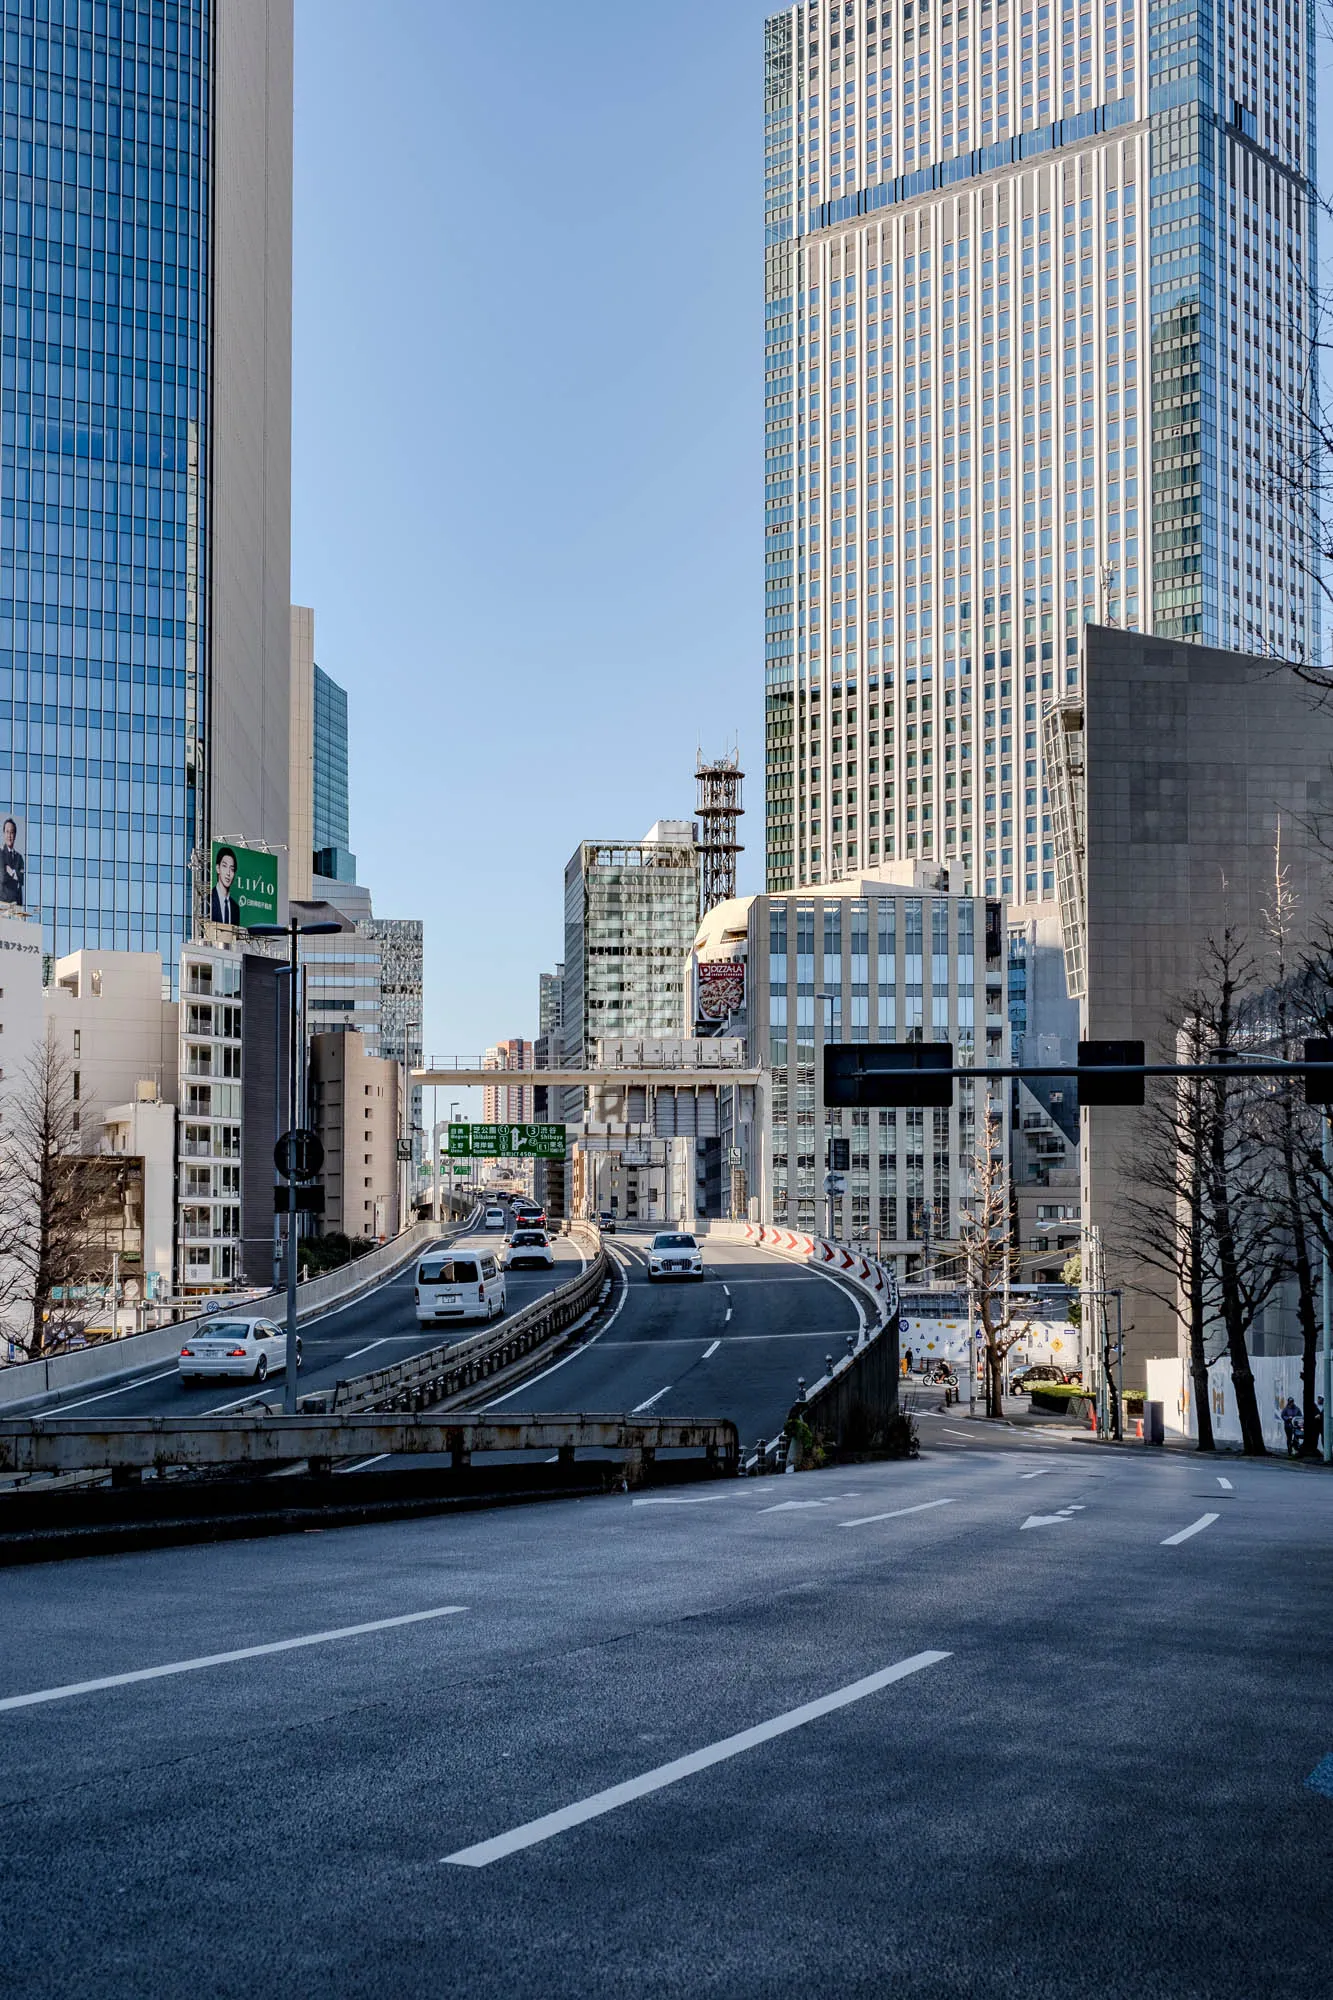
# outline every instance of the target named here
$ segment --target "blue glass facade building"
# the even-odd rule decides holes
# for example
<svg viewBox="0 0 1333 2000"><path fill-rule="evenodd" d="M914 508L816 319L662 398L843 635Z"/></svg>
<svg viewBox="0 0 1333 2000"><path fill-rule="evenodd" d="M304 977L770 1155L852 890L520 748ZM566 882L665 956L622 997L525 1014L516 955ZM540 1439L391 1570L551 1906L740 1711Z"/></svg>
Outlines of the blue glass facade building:
<svg viewBox="0 0 1333 2000"><path fill-rule="evenodd" d="M350 883L356 882L356 856L349 851L348 710L346 691L316 664L313 676L313 843L315 872L329 879Z"/></svg>
<svg viewBox="0 0 1333 2000"><path fill-rule="evenodd" d="M161 952L169 965L193 925L195 885L192 863L212 831L276 836L277 801L265 827L218 823L254 811L231 805L210 751L210 719L227 663L214 642L217 472L218 102L219 14L233 12L232 34L247 32L247 0L0 0L0 223L0 812L14 818L26 863L25 902L42 915L46 949L59 953L85 945ZM286 525L274 513L274 590L285 588ZM269 712L239 684L220 699ZM237 628L233 642L267 673L268 664Z"/></svg>

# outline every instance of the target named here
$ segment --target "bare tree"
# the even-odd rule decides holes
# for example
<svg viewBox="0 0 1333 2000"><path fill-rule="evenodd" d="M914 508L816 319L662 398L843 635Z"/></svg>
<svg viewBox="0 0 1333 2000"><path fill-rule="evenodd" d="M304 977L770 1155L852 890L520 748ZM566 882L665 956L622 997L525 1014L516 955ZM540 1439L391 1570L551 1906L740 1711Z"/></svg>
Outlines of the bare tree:
<svg viewBox="0 0 1333 2000"><path fill-rule="evenodd" d="M1009 1308L1009 1282L1016 1274L1017 1261L1011 1244L1009 1180L1002 1121L988 1100L981 1122L972 1165L970 1194L961 1215L959 1254L970 1297L980 1323L984 1346L987 1417L1002 1418L1003 1359L1030 1328L1026 1317L1020 1322ZM970 1322L967 1335L970 1346L975 1334Z"/></svg>
<svg viewBox="0 0 1333 2000"><path fill-rule="evenodd" d="M1157 1095L1139 1117L1133 1144L1133 1176L1115 1222L1123 1246L1158 1279L1144 1282L1141 1288L1164 1303L1184 1318L1199 1451L1215 1450L1205 1345L1206 1301L1203 1214L1203 1177L1206 1148L1201 1084L1191 1079L1177 1079L1167 1096ZM1203 1033L1196 1014L1175 1023L1178 1060L1192 1062L1203 1061Z"/></svg>
<svg viewBox="0 0 1333 2000"><path fill-rule="evenodd" d="M1263 1456L1266 1450L1248 1341L1251 1326L1285 1273L1275 1229L1257 1099L1262 1095L1246 1080L1228 1076L1227 1062L1253 1049L1254 1037L1243 1025L1246 993L1251 989L1253 970L1243 941L1229 926L1205 947L1205 973L1195 1010L1214 1075L1202 1083L1203 1152L1202 1195L1206 1253L1212 1262L1245 1453Z"/></svg>
<svg viewBox="0 0 1333 2000"><path fill-rule="evenodd" d="M92 1195L93 1157L80 1152L79 1114L72 1067L50 1028L28 1063L23 1083L9 1100L0 1133L0 1303L16 1346L28 1358L35 1358L54 1343L73 1308L70 1291L88 1277L86 1222Z"/></svg>

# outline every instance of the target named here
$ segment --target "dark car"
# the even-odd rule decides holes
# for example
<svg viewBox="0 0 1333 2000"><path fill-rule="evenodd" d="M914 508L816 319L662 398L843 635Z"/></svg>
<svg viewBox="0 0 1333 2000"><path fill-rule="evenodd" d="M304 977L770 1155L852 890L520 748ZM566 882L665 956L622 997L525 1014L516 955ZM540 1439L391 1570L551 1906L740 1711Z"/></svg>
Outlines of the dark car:
<svg viewBox="0 0 1333 2000"><path fill-rule="evenodd" d="M598 1224L602 1234L616 1234L616 1215L610 1211L600 1211L598 1217Z"/></svg>
<svg viewBox="0 0 1333 2000"><path fill-rule="evenodd" d="M1072 1378L1053 1364L1034 1364L1017 1372L1012 1378L1010 1386L1012 1391L1027 1391L1037 1388L1066 1386Z"/></svg>

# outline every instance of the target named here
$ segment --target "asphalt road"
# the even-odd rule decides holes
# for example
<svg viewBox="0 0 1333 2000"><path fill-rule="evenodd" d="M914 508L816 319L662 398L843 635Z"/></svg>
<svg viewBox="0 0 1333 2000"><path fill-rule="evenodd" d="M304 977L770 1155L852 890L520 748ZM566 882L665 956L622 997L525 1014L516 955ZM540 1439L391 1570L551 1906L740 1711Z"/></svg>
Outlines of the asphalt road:
<svg viewBox="0 0 1333 2000"><path fill-rule="evenodd" d="M777 1434L798 1392L798 1377L811 1382L824 1373L826 1354L842 1355L865 1310L854 1291L818 1273L748 1247L704 1239L704 1279L649 1281L647 1266L648 1233L608 1237L607 1248L623 1269L624 1286L611 1321L586 1344L490 1406L515 1411L641 1412L670 1417L728 1417L737 1423L743 1444Z"/></svg>
<svg viewBox="0 0 1333 2000"><path fill-rule="evenodd" d="M350 1304L302 1325L303 1365L300 1375L301 1393L331 1386L339 1379L399 1360L477 1330L481 1324L421 1327L416 1320L413 1297L415 1262L397 1276ZM241 1381L215 1380L182 1388L174 1361L154 1364L129 1381L109 1389L87 1386L44 1401L40 1409L64 1415L84 1410L103 1416L208 1414L238 1407L257 1396L269 1402L281 1396L283 1376L278 1372L259 1390ZM555 1271L520 1270L506 1275L508 1312L514 1313L578 1273L582 1260L574 1240L557 1238ZM499 1231L451 1237L457 1246L498 1248L503 1239Z"/></svg>
<svg viewBox="0 0 1333 2000"><path fill-rule="evenodd" d="M0 1573L0 1921L6 1989L29 1996L439 1996L867 1996L1161 1996L1161 2000L1247 2000L1274 1991L1328 1993L1327 1884L1333 1798L1307 1782L1333 1750L1327 1635L1333 1622L1333 1481L1310 1469L1134 1455L932 1422L922 1461L146 1554Z"/></svg>

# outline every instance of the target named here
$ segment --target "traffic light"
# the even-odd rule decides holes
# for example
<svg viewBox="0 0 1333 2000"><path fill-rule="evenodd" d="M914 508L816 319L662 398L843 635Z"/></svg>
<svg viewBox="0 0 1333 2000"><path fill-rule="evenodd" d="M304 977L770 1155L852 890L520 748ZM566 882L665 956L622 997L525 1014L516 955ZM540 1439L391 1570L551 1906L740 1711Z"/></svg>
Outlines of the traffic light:
<svg viewBox="0 0 1333 2000"><path fill-rule="evenodd" d="M828 1167L831 1173L844 1173L850 1170L850 1139L843 1137L830 1137L828 1141Z"/></svg>
<svg viewBox="0 0 1333 2000"><path fill-rule="evenodd" d="M953 1101L954 1050L951 1043L887 1044L833 1044L824 1047L824 1097L826 1107L949 1107Z"/></svg>
<svg viewBox="0 0 1333 2000"><path fill-rule="evenodd" d="M1099 1068L1114 1069L1145 1064L1145 1047L1142 1041L1078 1041L1078 1086L1080 1106L1143 1106L1145 1099L1143 1076L1097 1075Z"/></svg>
<svg viewBox="0 0 1333 2000"><path fill-rule="evenodd" d="M1312 1105L1327 1106L1333 1105L1333 1071L1322 1073L1314 1073L1307 1071L1304 1078L1306 1102ZM1304 1058L1307 1063L1333 1063L1333 1040L1323 1039L1305 1039L1303 1050Z"/></svg>

